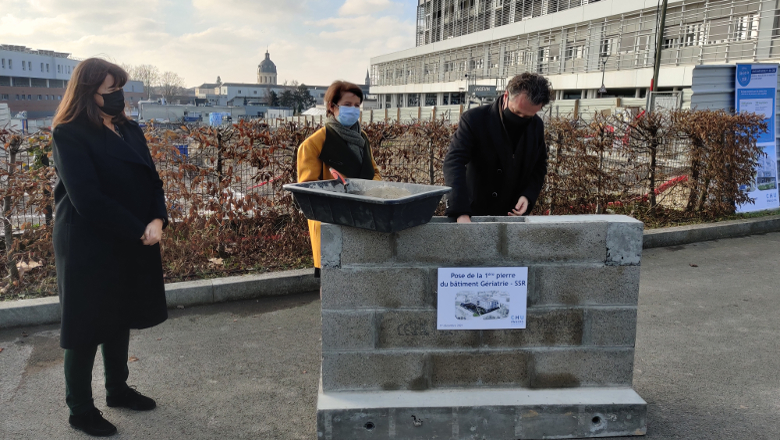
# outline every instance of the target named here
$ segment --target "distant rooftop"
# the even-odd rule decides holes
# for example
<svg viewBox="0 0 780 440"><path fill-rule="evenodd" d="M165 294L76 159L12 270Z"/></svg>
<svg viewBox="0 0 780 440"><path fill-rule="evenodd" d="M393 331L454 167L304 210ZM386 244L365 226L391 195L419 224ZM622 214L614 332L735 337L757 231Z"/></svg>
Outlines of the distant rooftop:
<svg viewBox="0 0 780 440"><path fill-rule="evenodd" d="M239 87L252 87L275 88L282 88L293 89L298 87L302 84L296 85L285 85L281 84L275 85L269 84L247 83L224 83L220 86ZM310 85L306 84L305 86L308 88L327 88L330 86ZM216 83L214 86L217 87Z"/></svg>
<svg viewBox="0 0 780 440"><path fill-rule="evenodd" d="M68 58L73 59L70 53L65 53L57 52L49 50L35 50L28 48L25 46L20 46L4 44L0 44L0 50L4 50L24 53L36 55L51 56L59 58Z"/></svg>

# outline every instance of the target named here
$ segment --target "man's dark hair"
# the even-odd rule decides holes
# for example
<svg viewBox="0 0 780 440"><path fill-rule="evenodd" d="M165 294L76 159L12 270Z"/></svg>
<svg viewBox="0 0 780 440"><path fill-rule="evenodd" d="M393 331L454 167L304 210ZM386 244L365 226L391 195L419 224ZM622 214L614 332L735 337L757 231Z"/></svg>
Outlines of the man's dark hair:
<svg viewBox="0 0 780 440"><path fill-rule="evenodd" d="M548 80L543 76L535 73L526 72L512 77L506 88L510 99L522 92L526 92L527 96L534 105L547 105L551 100L555 100L552 86Z"/></svg>

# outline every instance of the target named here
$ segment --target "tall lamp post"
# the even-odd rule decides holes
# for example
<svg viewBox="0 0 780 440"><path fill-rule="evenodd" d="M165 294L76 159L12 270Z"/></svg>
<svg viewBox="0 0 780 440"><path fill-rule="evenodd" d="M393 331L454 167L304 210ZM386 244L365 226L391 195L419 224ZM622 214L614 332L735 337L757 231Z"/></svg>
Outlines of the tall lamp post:
<svg viewBox="0 0 780 440"><path fill-rule="evenodd" d="M608 53L606 56L601 58L600 60L602 65L602 83L601 88L598 90L599 96L600 99L606 91L605 85L604 80L605 82L605 67L608 60L610 56Z"/></svg>

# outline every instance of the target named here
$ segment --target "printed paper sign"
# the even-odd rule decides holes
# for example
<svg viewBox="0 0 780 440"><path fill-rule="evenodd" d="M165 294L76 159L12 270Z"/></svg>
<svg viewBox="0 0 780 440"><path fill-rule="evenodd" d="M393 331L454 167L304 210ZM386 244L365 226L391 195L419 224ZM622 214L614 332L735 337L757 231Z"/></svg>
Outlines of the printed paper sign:
<svg viewBox="0 0 780 440"><path fill-rule="evenodd" d="M524 329L526 325L526 313L528 278L528 267L496 267L492 268L438 268L438 315L437 330L478 330L501 329Z"/></svg>
<svg viewBox="0 0 780 440"><path fill-rule="evenodd" d="M736 83L735 104L736 112L748 112L763 115L768 125L768 132L758 135L757 144L766 154L759 158L753 181L748 185L742 185L741 190L747 192L750 197L755 200L755 204L745 204L737 207L737 212L746 212L777 208L780 204L777 182L778 178L778 172L775 119L775 101L777 89L778 73L778 64L737 64L736 69Z"/></svg>

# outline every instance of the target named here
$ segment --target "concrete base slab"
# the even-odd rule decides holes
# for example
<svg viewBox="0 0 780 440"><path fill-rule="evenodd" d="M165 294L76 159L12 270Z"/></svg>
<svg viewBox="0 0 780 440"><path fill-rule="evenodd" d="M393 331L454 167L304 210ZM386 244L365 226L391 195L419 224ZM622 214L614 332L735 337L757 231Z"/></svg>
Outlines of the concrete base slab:
<svg viewBox="0 0 780 440"><path fill-rule="evenodd" d="M535 390L524 388L458 389L444 389L421 391L337 392L319 393L317 416L318 439L326 440L349 439L368 439L427 440L431 439L466 440L561 439L645 435L647 404L632 388L602 388L549 389Z"/></svg>

